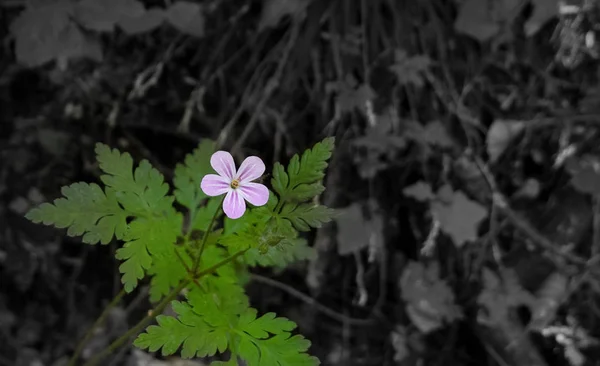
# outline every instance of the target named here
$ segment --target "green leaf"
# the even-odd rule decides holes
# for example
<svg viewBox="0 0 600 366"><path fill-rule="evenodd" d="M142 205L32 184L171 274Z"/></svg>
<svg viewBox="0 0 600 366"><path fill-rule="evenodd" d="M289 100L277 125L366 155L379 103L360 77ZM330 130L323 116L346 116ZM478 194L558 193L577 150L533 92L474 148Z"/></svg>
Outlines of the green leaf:
<svg viewBox="0 0 600 366"><path fill-rule="evenodd" d="M289 182L289 177L285 170L285 168L280 162L275 162L272 175L273 175L271 182L273 188L280 196L284 195L287 189Z"/></svg>
<svg viewBox="0 0 600 366"><path fill-rule="evenodd" d="M311 149L304 152L301 159L298 167L291 170L297 172L293 175L290 175L290 186L294 187L299 184L306 184L315 182L321 179L325 176L324 170L327 168L328 164L327 162L331 156L334 148L335 137L329 137L318 143ZM289 172L290 167L288 167Z"/></svg>
<svg viewBox="0 0 600 366"><path fill-rule="evenodd" d="M292 200L299 202L307 201L314 197L319 195L325 191L325 187L320 183L314 183L312 184L300 184L294 189L290 193L288 197Z"/></svg>
<svg viewBox="0 0 600 366"><path fill-rule="evenodd" d="M169 216L146 218L139 218L131 223L130 228L125 237L126 242L122 248L116 250L116 258L124 261L119 268L122 275L122 282L126 291L131 292L137 285L138 281L144 277L144 273L151 268L152 262L152 257L157 257L170 255L169 249L173 247L178 235L181 231L182 219L181 215L173 209Z"/></svg>
<svg viewBox="0 0 600 366"><path fill-rule="evenodd" d="M147 328L145 333L140 334L134 342L134 346L154 352L162 348L162 355L166 356L174 354L180 346L182 358L204 357L214 355L217 351L224 352L227 347L227 340L223 329L216 329L210 326L204 321L202 317L195 313L190 305L177 301L172 301L173 310L178 314L178 318L162 315L157 316L157 325L152 325Z"/></svg>
<svg viewBox="0 0 600 366"><path fill-rule="evenodd" d="M157 317L158 325L148 327L145 333L139 335L133 345L153 352L162 348L162 355L171 355L182 345L181 356L185 358L213 356L217 351L222 353L227 349L231 335L231 329L237 322L237 318L248 306L248 300L242 287L218 276L205 276L200 281L202 289L195 287L187 294L188 304L176 301L172 302L173 309L178 315L177 319L161 315Z"/></svg>
<svg viewBox="0 0 600 366"><path fill-rule="evenodd" d="M253 248L246 252L243 257L243 262L247 265L252 267L257 266L268 267L272 266L282 268L291 263L302 260L313 259L316 257L316 250L308 245L307 241L303 239L285 239L285 241L276 246L268 247L267 252L261 252L259 248Z"/></svg>
<svg viewBox="0 0 600 366"><path fill-rule="evenodd" d="M208 200L206 204L198 209L195 215L193 224L192 225L192 230L197 230L206 231L208 228L216 211L221 209L222 197L215 197ZM222 216L222 212L220 212L216 219Z"/></svg>
<svg viewBox="0 0 600 366"><path fill-rule="evenodd" d="M256 309L249 308L240 316L238 326L240 330L246 332L251 336L258 339L265 339L269 337L269 333L274 334L279 334L291 331L296 328L296 324L286 318L281 317L277 318L275 313L269 312L258 318Z"/></svg>
<svg viewBox="0 0 600 366"><path fill-rule="evenodd" d="M164 182L164 177L145 160L141 161L137 169L133 170L133 160L128 153L121 153L116 149L111 150L108 146L98 143L96 147L97 158L100 167L106 174L102 175L101 179L105 185L114 189L117 193L117 199L123 206L126 210L138 216L152 215L169 209L173 203L173 198L166 195L169 189L168 184Z"/></svg>
<svg viewBox="0 0 600 366"><path fill-rule="evenodd" d="M298 231L309 231L311 227L314 228L320 228L323 224L331 221L334 216L334 210L322 205L315 205L311 203L300 204L300 205L289 203L283 206L280 216L281 217L289 220Z"/></svg>
<svg viewBox="0 0 600 366"><path fill-rule="evenodd" d="M311 343L302 336L291 336L290 331L296 328L296 324L286 318L276 317L274 313L269 313L257 318L257 310L248 307L247 301L237 301L231 290L222 286L234 286L226 281L214 279L215 284L205 283L202 290L195 287L188 293L188 304L176 301L171 304L178 318L169 317L162 315L157 317L158 325L151 326L135 340L134 345L152 352L162 348L162 354L166 356L175 353L181 346L181 357L186 358L211 356L218 352L222 353L228 348L236 355L245 360L249 366L271 365L275 366L300 365L312 366L320 364L317 359L306 354ZM243 294L243 290L238 284L237 289ZM233 364L231 361L225 364Z"/></svg>
<svg viewBox="0 0 600 366"><path fill-rule="evenodd" d="M307 149L300 158L296 153L291 159L286 172L281 164L275 163L273 171L272 186L282 199L303 202L323 192L324 188L319 182L325 175L325 170L328 165L327 161L331 156L334 146L334 137L329 137L314 145L313 149Z"/></svg>
<svg viewBox="0 0 600 366"><path fill-rule="evenodd" d="M152 262L152 267L148 270L148 274L152 276L149 293L151 302L157 302L165 296L182 281L187 277L187 273L183 265L177 257L175 250L179 250L179 254L190 269L193 265L192 260L188 254L183 250L181 250L171 245L168 251L165 255L155 257Z"/></svg>
<svg viewBox="0 0 600 366"><path fill-rule="evenodd" d="M175 169L175 175L173 180L175 188L175 196L178 202L189 209L195 210L203 200L208 197L201 191L200 184L202 179L206 174L215 173L210 164L210 159L215 150L215 142L210 140L203 140L194 151L186 156L183 164L179 163Z"/></svg>
<svg viewBox="0 0 600 366"><path fill-rule="evenodd" d="M72 184L61 189L64 198L57 198L52 204L44 203L28 212L26 217L35 223L42 223L46 225L53 225L58 228L68 228L67 235L72 236L78 236L83 235L83 242L90 244L100 243L105 244L109 243L113 235L122 240L127 229L126 220L129 214L120 207L117 201L115 191L108 187L104 193L97 184L79 183Z"/></svg>
<svg viewBox="0 0 600 366"><path fill-rule="evenodd" d="M296 328L296 324L286 318L280 317L278 319L274 313L268 313L259 318L256 318L256 309L249 308L239 317L239 321L237 327L237 333L241 336L238 349L240 357L246 361L249 366L256 365L267 365L284 366L291 365L298 366L302 365L311 366L320 364L318 359L305 353L310 346L310 342L300 335L292 336L289 332Z"/></svg>

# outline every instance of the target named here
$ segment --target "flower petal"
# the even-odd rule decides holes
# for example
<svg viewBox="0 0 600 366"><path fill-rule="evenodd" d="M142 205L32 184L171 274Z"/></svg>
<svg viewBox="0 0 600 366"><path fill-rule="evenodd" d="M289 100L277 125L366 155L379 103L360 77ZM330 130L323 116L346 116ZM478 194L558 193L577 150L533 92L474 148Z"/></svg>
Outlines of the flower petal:
<svg viewBox="0 0 600 366"><path fill-rule="evenodd" d="M201 188L204 193L209 196L216 196L221 195L231 190L230 183L228 179L219 175L213 174L209 174L204 176L201 182Z"/></svg>
<svg viewBox="0 0 600 366"><path fill-rule="evenodd" d="M240 183L249 182L258 178L265 172L265 165L259 157L255 156L248 156L242 163L237 173L237 178L239 179Z"/></svg>
<svg viewBox="0 0 600 366"><path fill-rule="evenodd" d="M223 210L226 215L231 219L237 219L241 217L244 213L246 209L246 205L244 200L242 196L239 192L239 190L231 189L227 194L224 200L223 205Z"/></svg>
<svg viewBox="0 0 600 366"><path fill-rule="evenodd" d="M250 203L255 206L261 206L265 205L268 201L269 197L269 191L265 185L257 183L250 183L242 183L238 189L241 196Z"/></svg>
<svg viewBox="0 0 600 366"><path fill-rule="evenodd" d="M236 174L236 169L233 157L229 152L223 151L216 151L211 157L210 161L211 165L216 172L223 177L228 178L231 182Z"/></svg>

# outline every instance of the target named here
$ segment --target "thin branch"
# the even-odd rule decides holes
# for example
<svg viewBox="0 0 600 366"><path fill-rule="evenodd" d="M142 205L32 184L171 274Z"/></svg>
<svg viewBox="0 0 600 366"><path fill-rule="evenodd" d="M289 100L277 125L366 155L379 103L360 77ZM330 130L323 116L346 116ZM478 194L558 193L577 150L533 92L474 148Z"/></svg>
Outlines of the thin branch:
<svg viewBox="0 0 600 366"><path fill-rule="evenodd" d="M309 296L279 281L256 274L250 274L251 279L279 289L295 297L313 307L327 316L342 323L346 323L350 325L361 326L367 326L375 324L375 319L362 319L352 318L338 312L318 302Z"/></svg>

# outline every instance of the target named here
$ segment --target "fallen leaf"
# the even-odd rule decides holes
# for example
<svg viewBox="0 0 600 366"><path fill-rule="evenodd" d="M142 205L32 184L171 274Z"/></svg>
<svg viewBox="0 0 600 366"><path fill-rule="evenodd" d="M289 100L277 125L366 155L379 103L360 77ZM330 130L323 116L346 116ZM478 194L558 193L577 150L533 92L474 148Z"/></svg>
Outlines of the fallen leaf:
<svg viewBox="0 0 600 366"><path fill-rule="evenodd" d="M366 223L366 219L363 217L361 205L357 203L355 203L347 207L339 210L339 214L336 218L337 228L337 233L338 253L341 255L347 255L359 251L368 246L370 237Z"/></svg>
<svg viewBox="0 0 600 366"><path fill-rule="evenodd" d="M480 0L466 0L460 5L459 12L454 24L454 27L456 31L467 35L482 42L486 41L490 39L499 32L500 28L492 19L488 1Z"/></svg>
<svg viewBox="0 0 600 366"><path fill-rule="evenodd" d="M165 21L165 14L163 10L159 8L153 8L143 13L143 15L135 17L125 16L120 18L117 24L126 34L133 35L148 32L160 26Z"/></svg>
<svg viewBox="0 0 600 366"><path fill-rule="evenodd" d="M532 0L533 7L533 11L531 16L525 24L525 31L527 36L531 36L535 34L546 22L555 17L558 13L559 6L558 4L558 0Z"/></svg>
<svg viewBox="0 0 600 366"><path fill-rule="evenodd" d="M301 20L305 17L305 12L310 1L308 0L264 0L259 24L259 31L269 28L276 27L286 14L291 16L297 20Z"/></svg>
<svg viewBox="0 0 600 366"><path fill-rule="evenodd" d="M477 227L480 221L487 216L487 210L479 204L466 197L461 191L454 193L450 204L439 201L433 201L431 208L439 221L443 231L450 235L457 247L461 247L464 242L477 239Z"/></svg>
<svg viewBox="0 0 600 366"><path fill-rule="evenodd" d="M528 178L524 183L511 197L511 199L534 199L538 197L541 191L541 183L537 180L533 178Z"/></svg>
<svg viewBox="0 0 600 366"><path fill-rule="evenodd" d="M509 315L510 310L515 307L521 305L529 306L535 302L535 297L531 294L522 288L515 272L511 269L503 269L499 275L485 266L482 271L483 289L477 298L477 302L486 312L480 312L478 316L478 322L487 325L497 325L505 323Z"/></svg>
<svg viewBox="0 0 600 366"><path fill-rule="evenodd" d="M18 61L30 67L37 67L54 60L64 62L70 58L84 57L100 61L102 57L100 46L98 42L84 35L70 19L73 10L71 2L59 1L52 3L28 8L20 14L10 26L11 33L15 36L15 51Z"/></svg>
<svg viewBox="0 0 600 366"><path fill-rule="evenodd" d="M495 162L505 150L513 138L517 136L524 126L523 121L495 120L489 128L487 135L487 149L490 161Z"/></svg>
<svg viewBox="0 0 600 366"><path fill-rule="evenodd" d="M411 186L404 188L403 191L404 195L414 198L419 201L427 201L432 200L435 196L432 191L431 186L427 183L422 181L418 181L418 182Z"/></svg>
<svg viewBox="0 0 600 366"><path fill-rule="evenodd" d="M123 18L132 17L134 18L143 16L145 12L145 8L143 4L136 0L83 0L75 5L75 17L82 26L88 29L103 32L112 32L116 23Z"/></svg>
<svg viewBox="0 0 600 366"><path fill-rule="evenodd" d="M413 324L423 333L428 333L440 328L446 323L462 318L462 311L455 303L454 294L451 289L444 281L439 278L439 266L437 262L433 262L426 267L419 262L411 261L401 274L400 285L402 298L406 303L406 311Z"/></svg>
<svg viewBox="0 0 600 366"><path fill-rule="evenodd" d="M579 191L583 193L590 194L596 196L600 196L600 159L591 155L586 155L580 158L578 158L573 156L566 159L565 168L571 175L571 185Z"/></svg>
<svg viewBox="0 0 600 366"><path fill-rule="evenodd" d="M205 19L200 5L199 4L186 1L178 1L171 5L166 12L166 20L173 26L183 33L197 37L203 37L205 29Z"/></svg>
<svg viewBox="0 0 600 366"><path fill-rule="evenodd" d="M437 199L441 201L442 203L450 205L453 202L454 198L454 191L450 185L446 184L441 187L440 187L436 193L436 195Z"/></svg>
<svg viewBox="0 0 600 366"><path fill-rule="evenodd" d="M449 148L455 146L454 142L449 135L447 130L444 126L440 121L430 121L425 127L423 133L423 137L426 142L431 145L436 145L443 148Z"/></svg>
<svg viewBox="0 0 600 366"><path fill-rule="evenodd" d="M580 352L574 344L567 344L566 346L565 344L564 354L567 359L568 359L570 366L582 366L584 365L586 360L584 355Z"/></svg>
<svg viewBox="0 0 600 366"><path fill-rule="evenodd" d="M349 74L344 81L336 82L331 82L326 85L326 90L330 92L334 92L337 94L336 101L337 106L342 113L350 113L357 109L364 112L366 107L366 102L374 99L376 95L373 89L367 84L358 85L358 83L354 77Z"/></svg>
<svg viewBox="0 0 600 366"><path fill-rule="evenodd" d="M395 62L389 69L394 72L400 85L404 85L411 84L417 87L423 87L425 80L423 74L428 73L431 66L431 59L426 55L417 55L409 57L405 50L399 49L394 52Z"/></svg>
<svg viewBox="0 0 600 366"><path fill-rule="evenodd" d="M69 135L64 132L48 128L42 128L38 130L37 138L40 144L47 152L57 157L62 157L64 154L68 145L69 139Z"/></svg>
<svg viewBox="0 0 600 366"><path fill-rule="evenodd" d="M397 326L395 330L391 332L390 337L391 342L395 352L394 357L394 361L399 362L403 360L409 356L408 340L406 334L406 329L402 326Z"/></svg>
<svg viewBox="0 0 600 366"><path fill-rule="evenodd" d="M559 306L567 300L569 280L565 275L559 272L554 272L548 276L540 288L536 293L536 300L530 306L531 320L528 326L531 329L540 331L550 325L555 319Z"/></svg>

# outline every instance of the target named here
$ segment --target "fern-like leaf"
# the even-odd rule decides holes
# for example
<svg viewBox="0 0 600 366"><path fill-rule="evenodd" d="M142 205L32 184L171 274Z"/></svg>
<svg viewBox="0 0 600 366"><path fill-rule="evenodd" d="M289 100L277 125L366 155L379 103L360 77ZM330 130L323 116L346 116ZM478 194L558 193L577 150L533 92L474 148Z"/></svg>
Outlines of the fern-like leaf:
<svg viewBox="0 0 600 366"><path fill-rule="evenodd" d="M173 209L168 216L145 218L138 218L130 224L130 228L125 237L126 242L123 247L118 249L115 254L116 258L124 261L119 268L122 275L122 282L126 291L131 292L137 285L138 281L144 277L145 272L151 268L152 262L152 256L157 257L169 255L169 249L173 247L182 224L182 216Z"/></svg>
<svg viewBox="0 0 600 366"><path fill-rule="evenodd" d="M173 301L172 306L178 318L161 315L157 317L158 325L151 326L135 340L134 345L153 352L162 349L161 353L165 356L173 354L181 347L181 357L186 358L211 356L218 352L222 353L229 348L249 366L318 366L320 361L306 353L311 343L300 335L292 336L290 332L296 328L296 324L286 318L276 317L274 313L269 313L257 318L256 309L247 308L237 313L232 313L231 309L223 308L212 302L213 296L188 296L188 303ZM224 365L234 364L231 360Z"/></svg>
<svg viewBox="0 0 600 366"><path fill-rule="evenodd" d="M268 247L266 251L261 251L257 248L251 249L244 254L242 261L247 265L251 267L259 266L264 267L276 267L283 268L287 265L297 261L314 259L316 255L316 250L308 245L306 240L302 239L288 239L283 243L281 243L275 246Z"/></svg>
<svg viewBox="0 0 600 366"><path fill-rule="evenodd" d="M273 313L268 313L258 318L255 309L249 308L240 316L235 332L239 335L238 355L247 362L249 366L254 365L258 366L262 365L285 366L289 365L308 366L320 365L318 359L308 355L306 352L310 346L310 341L299 335L292 337L290 331L296 328L296 324L286 318L278 317Z"/></svg>
<svg viewBox="0 0 600 366"><path fill-rule="evenodd" d="M291 200L299 202L303 202L323 192L324 188L320 182L325 174L325 170L328 165L327 161L331 156L334 146L334 137L328 137L323 140L304 152L301 157L294 155L288 164L287 171L281 164L275 163L273 171L272 185L282 200Z"/></svg>
<svg viewBox="0 0 600 366"><path fill-rule="evenodd" d="M189 268L193 267L193 262L188 253L173 246L170 246L168 251L164 255L153 258L152 267L148 270L148 274L152 277L149 292L151 302L158 302L182 281L186 278L188 274L178 257L175 251L179 249L179 255Z"/></svg>
<svg viewBox="0 0 600 366"><path fill-rule="evenodd" d="M149 326L144 333L140 334L134 343L135 346L154 352L160 349L163 356L173 355L181 346L181 354L182 358L204 357L213 355L218 351L222 353L226 350L228 345L227 332L225 328L212 327L205 322L203 318L194 312L191 306L185 303L173 300L172 305L173 310L178 314L178 318L162 315L157 316L157 325Z"/></svg>
<svg viewBox="0 0 600 366"><path fill-rule="evenodd" d="M322 205L315 205L311 203L299 204L293 203L289 203L284 205L281 211L280 217L284 218L290 221L297 230L302 231L308 231L312 228L320 228L323 224L331 221L334 216L334 210Z"/></svg>
<svg viewBox="0 0 600 366"><path fill-rule="evenodd" d="M133 170L133 161L131 157L128 153L121 153L116 149L111 149L106 145L98 143L96 146L96 153L100 168L106 173L100 177L103 183L107 186L115 190L117 199L125 210L136 216L147 216L162 212L172 206L173 198L166 195L170 187L164 181L163 175L151 166L147 160L142 160L137 168Z"/></svg>
<svg viewBox="0 0 600 366"><path fill-rule="evenodd" d="M63 198L56 199L53 204L44 203L28 212L25 217L35 223L42 223L46 225L52 225L58 228L68 228L67 232L68 236L83 236L82 241L89 244L95 244L99 242L107 245L115 235L118 239L122 239L127 229L126 221L129 214L118 204L115 191L109 188L105 192L96 184L89 184L80 182L62 188Z"/></svg>
<svg viewBox="0 0 600 366"><path fill-rule="evenodd" d="M194 151L186 156L183 164L177 164L175 170L175 175L173 180L175 188L174 195L179 203L191 210L195 210L199 205L201 201L207 197L200 188L200 184L202 179L205 175L213 172L210 162L210 157L215 151L215 141L203 140Z"/></svg>

